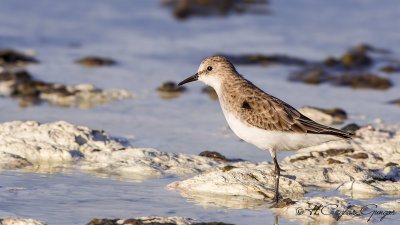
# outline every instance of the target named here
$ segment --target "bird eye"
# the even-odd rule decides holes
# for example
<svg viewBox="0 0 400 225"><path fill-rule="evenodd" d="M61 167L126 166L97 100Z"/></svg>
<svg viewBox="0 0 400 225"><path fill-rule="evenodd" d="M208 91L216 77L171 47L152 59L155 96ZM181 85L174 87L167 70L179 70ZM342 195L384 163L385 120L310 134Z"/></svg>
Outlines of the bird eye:
<svg viewBox="0 0 400 225"><path fill-rule="evenodd" d="M210 66L208 66L207 69L208 71L212 71L210 70L214 69Z"/></svg>

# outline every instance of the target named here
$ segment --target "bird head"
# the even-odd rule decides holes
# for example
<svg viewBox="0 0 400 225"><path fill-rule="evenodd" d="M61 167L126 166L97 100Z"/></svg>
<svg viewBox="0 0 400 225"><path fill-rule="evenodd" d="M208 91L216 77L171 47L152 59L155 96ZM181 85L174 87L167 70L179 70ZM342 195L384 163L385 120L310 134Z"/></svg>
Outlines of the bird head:
<svg viewBox="0 0 400 225"><path fill-rule="evenodd" d="M222 56L212 56L214 57L209 57L203 60L200 65L197 73L189 77L178 84L179 85L183 85L183 84L198 80L216 89L216 86L219 86L224 79L229 76L233 74L237 74L236 70L232 64L229 60Z"/></svg>

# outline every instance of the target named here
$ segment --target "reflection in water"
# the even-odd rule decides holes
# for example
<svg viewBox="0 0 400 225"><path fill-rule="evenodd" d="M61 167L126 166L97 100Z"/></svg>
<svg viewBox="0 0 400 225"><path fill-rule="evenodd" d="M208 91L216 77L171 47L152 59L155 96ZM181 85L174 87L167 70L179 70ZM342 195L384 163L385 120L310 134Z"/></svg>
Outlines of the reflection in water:
<svg viewBox="0 0 400 225"><path fill-rule="evenodd" d="M267 208L269 204L267 201L259 200L244 196L234 196L222 195L192 194L188 195L184 193L181 193L183 197L190 199L188 200L198 204L205 208L214 207L226 207L232 209L254 209Z"/></svg>
<svg viewBox="0 0 400 225"><path fill-rule="evenodd" d="M160 91L158 92L160 97L160 98L166 100L170 99L177 98L183 93L179 92L168 92Z"/></svg>

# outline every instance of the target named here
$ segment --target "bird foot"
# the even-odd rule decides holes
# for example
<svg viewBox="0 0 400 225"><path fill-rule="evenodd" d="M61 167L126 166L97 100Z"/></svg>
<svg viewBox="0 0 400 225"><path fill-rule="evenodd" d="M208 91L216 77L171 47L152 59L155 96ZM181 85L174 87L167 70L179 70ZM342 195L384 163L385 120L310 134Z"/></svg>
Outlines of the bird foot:
<svg viewBox="0 0 400 225"><path fill-rule="evenodd" d="M282 199L282 196L278 193L274 195L273 201L275 204L279 202L279 199Z"/></svg>

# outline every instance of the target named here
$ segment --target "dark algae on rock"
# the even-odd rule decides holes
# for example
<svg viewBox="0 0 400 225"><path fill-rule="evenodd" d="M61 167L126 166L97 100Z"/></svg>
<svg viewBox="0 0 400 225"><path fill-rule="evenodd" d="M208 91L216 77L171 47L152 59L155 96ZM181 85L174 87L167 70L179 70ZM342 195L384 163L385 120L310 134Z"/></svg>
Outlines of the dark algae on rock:
<svg viewBox="0 0 400 225"><path fill-rule="evenodd" d="M90 221L87 225L175 225L180 224L182 223L177 223L172 220L169 223L168 218L165 218L165 221L161 222L159 220L163 218L153 218L149 217L151 218L132 218L124 220L120 219L99 219L95 218ZM191 218L186 218L192 222L189 222L184 224L197 225L235 225L222 222L194 222Z"/></svg>
<svg viewBox="0 0 400 225"><path fill-rule="evenodd" d="M193 16L214 16L212 15L224 16L230 13L253 13L264 14L268 12L266 8L268 1L266 0L163 0L161 3L163 6L171 8L173 12L174 17L180 20L183 20Z"/></svg>
<svg viewBox="0 0 400 225"><path fill-rule="evenodd" d="M392 82L387 78L375 73L374 66L386 61L387 65L380 70L388 73L400 71L400 66L394 64L391 60L386 57L377 57L376 54L389 54L390 52L384 49L377 48L366 44L361 44L351 48L339 57L329 56L320 61L313 61L304 59L297 57L280 54L243 54L239 55L219 54L226 57L235 64L252 65L258 65L267 66L272 65L295 66L299 68L290 74L289 79L291 81L301 82L312 85L318 85L324 83L329 83L338 86L345 86L357 89L367 89L386 90L392 86Z"/></svg>
<svg viewBox="0 0 400 225"><path fill-rule="evenodd" d="M0 49L0 65L5 66L24 66L31 63L39 63L39 61L33 57L11 49Z"/></svg>
<svg viewBox="0 0 400 225"><path fill-rule="evenodd" d="M82 66L89 67L110 66L116 64L116 61L110 58L107 58L95 56L89 56L76 60L75 62L82 65Z"/></svg>
<svg viewBox="0 0 400 225"><path fill-rule="evenodd" d="M50 83L34 79L31 74L24 70L7 70L0 72L0 95L7 96L18 99L20 107L24 108L25 107L43 102L47 102L51 104L65 107L76 106L83 108L88 108L98 104L104 104L111 101L128 98L133 98L133 95L124 90L115 90L107 92L100 90L89 84L83 84L75 86L71 86L54 83Z"/></svg>
<svg viewBox="0 0 400 225"><path fill-rule="evenodd" d="M215 159L220 161L229 162L234 162L243 161L240 159L229 159L224 156L221 154L215 151L204 151L200 153L199 152L199 156L201 156ZM231 170L233 168L231 168L227 170Z"/></svg>
<svg viewBox="0 0 400 225"><path fill-rule="evenodd" d="M307 64L307 61L303 59L291 56L279 54L266 55L260 54L245 54L241 55L225 55L223 56L227 58L234 64L238 64L238 65L242 64L246 65L247 64L258 64L263 66L267 66L276 64L289 65L297 65L301 66Z"/></svg>

